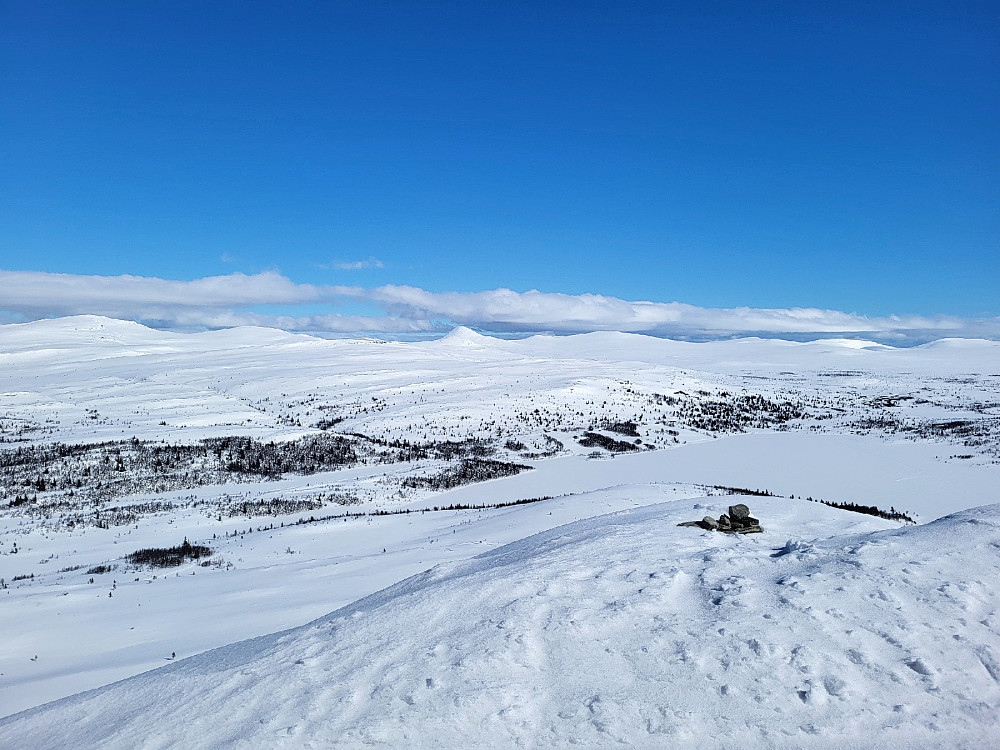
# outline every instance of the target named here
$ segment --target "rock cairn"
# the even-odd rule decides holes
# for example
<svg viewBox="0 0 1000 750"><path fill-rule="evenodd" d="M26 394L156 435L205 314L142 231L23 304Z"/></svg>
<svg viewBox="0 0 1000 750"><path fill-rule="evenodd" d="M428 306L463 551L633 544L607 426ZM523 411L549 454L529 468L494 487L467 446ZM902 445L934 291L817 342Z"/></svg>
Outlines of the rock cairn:
<svg viewBox="0 0 1000 750"><path fill-rule="evenodd" d="M763 532L759 520L751 516L749 507L743 503L729 506L728 514L723 514L717 519L707 515L700 521L681 522L678 526L690 526L727 533L746 534Z"/></svg>

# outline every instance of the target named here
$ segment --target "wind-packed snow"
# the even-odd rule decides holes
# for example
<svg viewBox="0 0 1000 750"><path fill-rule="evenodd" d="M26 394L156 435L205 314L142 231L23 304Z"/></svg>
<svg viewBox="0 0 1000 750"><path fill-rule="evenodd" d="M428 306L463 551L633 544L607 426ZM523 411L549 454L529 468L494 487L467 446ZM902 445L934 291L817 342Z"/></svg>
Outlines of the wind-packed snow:
<svg viewBox="0 0 1000 750"><path fill-rule="evenodd" d="M995 747L1000 670L995 582L1000 551L1000 344L948 339L905 350L851 339L803 343L750 339L694 344L612 332L503 341L460 328L440 340L418 343L318 339L264 328L167 334L132 323L86 316L0 327L0 717L0 747L562 746L799 747ZM764 534L739 538L677 526L742 501L762 520ZM209 558L159 570L125 561L136 549L173 547L185 539L213 550ZM268 461L309 439L291 470L255 473L230 443L201 443L236 436L254 440ZM849 512L809 500L903 512L921 525ZM342 444L355 451L340 463L322 463Z"/></svg>
<svg viewBox="0 0 1000 750"><path fill-rule="evenodd" d="M961 512L921 527L846 533L843 513L809 503L755 498L754 509L770 530L759 537L735 537L675 526L683 518L720 509L709 497L700 502L674 501L557 527L463 562L445 563L297 629L224 647L0 722L0 740L9 747L151 747L484 746L783 747L994 747L1000 724L1000 646L996 582L1000 569L1000 506Z"/></svg>

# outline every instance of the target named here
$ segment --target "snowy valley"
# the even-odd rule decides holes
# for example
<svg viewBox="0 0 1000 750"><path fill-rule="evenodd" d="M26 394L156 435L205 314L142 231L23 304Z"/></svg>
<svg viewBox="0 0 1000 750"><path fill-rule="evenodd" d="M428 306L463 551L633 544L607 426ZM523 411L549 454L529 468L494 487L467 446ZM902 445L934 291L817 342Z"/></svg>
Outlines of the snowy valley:
<svg viewBox="0 0 1000 750"><path fill-rule="evenodd" d="M0 326L0 623L0 746L13 747L609 746L665 747L991 747L1000 728L1000 623L996 582L1000 561L1000 342L956 339L903 349L845 339L802 343L757 339L688 343L620 333L500 340L460 328L437 341L327 340L254 327L180 335L95 316ZM747 503L764 531L742 537L676 525Z"/></svg>

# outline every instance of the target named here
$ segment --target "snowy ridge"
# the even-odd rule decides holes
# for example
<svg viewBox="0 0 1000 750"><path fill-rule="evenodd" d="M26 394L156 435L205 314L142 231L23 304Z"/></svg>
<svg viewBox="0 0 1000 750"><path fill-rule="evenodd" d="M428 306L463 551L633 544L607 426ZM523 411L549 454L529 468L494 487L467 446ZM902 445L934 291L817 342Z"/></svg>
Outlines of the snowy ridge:
<svg viewBox="0 0 1000 750"><path fill-rule="evenodd" d="M304 626L222 648L0 721L0 744L6 747L195 747L518 746L743 747L981 748L994 746L1000 722L1000 645L996 582L1000 569L1000 505L964 511L920 527L842 535L844 514L816 504L754 497L752 506L769 531L757 538L737 538L675 526L716 499L664 503L558 527L464 562L438 566Z"/></svg>
<svg viewBox="0 0 1000 750"><path fill-rule="evenodd" d="M1000 342L978 339L943 339L911 348L898 348L863 340L834 338L800 342L752 337L696 343L666 339L641 334L604 331L563 336L537 335L518 340L507 340L481 334L465 326L458 326L436 341L390 344L391 350L419 357L421 353L469 349L524 356L606 361L613 360L714 368L720 363L769 363L773 365L817 368L850 362L876 368L905 366L954 372L955 364L945 358L959 353L967 367L995 372L1000 369ZM348 342L383 351L387 344L366 339L326 339L269 328L240 327L185 334L151 329L138 323L91 315L85 315L0 326L0 355L36 345L79 348L99 346L182 346L190 350L217 348L226 351L253 346L310 343L324 350L336 350Z"/></svg>

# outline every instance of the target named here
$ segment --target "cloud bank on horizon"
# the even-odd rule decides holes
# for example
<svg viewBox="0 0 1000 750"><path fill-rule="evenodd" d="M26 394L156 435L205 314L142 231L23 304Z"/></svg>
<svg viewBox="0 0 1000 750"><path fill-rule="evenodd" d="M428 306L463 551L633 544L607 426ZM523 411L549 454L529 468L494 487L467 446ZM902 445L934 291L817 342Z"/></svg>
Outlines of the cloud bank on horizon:
<svg viewBox="0 0 1000 750"><path fill-rule="evenodd" d="M619 331L677 338L719 338L748 335L802 338L840 336L859 336L904 344L949 337L1000 339L1000 318L970 318L914 315L875 317L824 309L705 308L678 302L629 301L597 294L574 295L536 291L518 292L503 288L476 292L433 292L407 285L385 285L373 288L297 283L277 272L239 273L181 281L129 275L99 276L0 270L0 320L15 322L87 314L137 321L154 327L179 329L231 327L245 325L274 327L297 332L338 334L371 333L394 335L442 333L460 324L495 333L579 333L595 331ZM363 315L344 313L294 314L295 307L340 306L353 303L377 307L383 314ZM278 314L254 309L266 306L292 310L292 314Z"/></svg>

